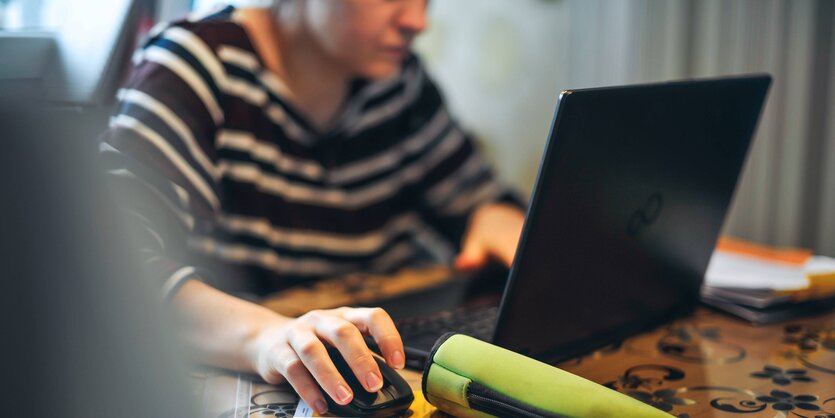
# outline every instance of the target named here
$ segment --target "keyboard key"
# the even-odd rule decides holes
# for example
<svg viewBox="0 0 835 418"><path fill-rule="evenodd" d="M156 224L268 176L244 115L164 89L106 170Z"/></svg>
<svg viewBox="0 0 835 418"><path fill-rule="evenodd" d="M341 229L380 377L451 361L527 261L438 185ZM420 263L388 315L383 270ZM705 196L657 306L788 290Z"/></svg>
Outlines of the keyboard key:
<svg viewBox="0 0 835 418"><path fill-rule="evenodd" d="M397 322L397 326L404 343L408 346L427 351L431 348L440 336L448 332L454 332L469 335L484 340L489 340L492 336L498 314L498 306L483 306L479 307L467 307L444 311L426 317L408 318Z"/></svg>

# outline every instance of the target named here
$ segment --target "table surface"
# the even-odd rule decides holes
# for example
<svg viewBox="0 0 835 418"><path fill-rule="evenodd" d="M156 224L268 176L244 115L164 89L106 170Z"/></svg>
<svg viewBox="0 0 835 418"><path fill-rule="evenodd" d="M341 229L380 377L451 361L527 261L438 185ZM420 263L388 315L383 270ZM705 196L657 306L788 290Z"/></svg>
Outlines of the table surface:
<svg viewBox="0 0 835 418"><path fill-rule="evenodd" d="M628 339L620 344L607 347L585 356L557 365L563 369L627 394L679 417L778 417L835 418L835 312L768 326L753 326L743 321L718 313L702 309L691 316ZM342 306L353 300L363 302L373 298L412 290L421 283L437 283L441 270L427 270L428 280L417 280L422 275L411 272L395 278L370 278L363 286L354 278L335 280L310 289L298 290L265 301L265 305L280 311L289 294L296 303L293 309L297 309L300 301L306 301L307 308L323 308L323 302L336 300ZM416 391L420 391L420 372L406 370L402 373ZM421 416L443 416L437 412L422 411Z"/></svg>

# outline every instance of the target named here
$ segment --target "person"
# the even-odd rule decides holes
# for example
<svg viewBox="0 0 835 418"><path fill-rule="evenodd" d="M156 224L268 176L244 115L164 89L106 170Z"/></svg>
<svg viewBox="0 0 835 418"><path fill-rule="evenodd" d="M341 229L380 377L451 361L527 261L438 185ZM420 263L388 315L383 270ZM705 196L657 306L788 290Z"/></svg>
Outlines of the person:
<svg viewBox="0 0 835 418"><path fill-rule="evenodd" d="M389 366L404 367L403 344L391 318L380 308L343 308L315 311L290 319L232 294L242 289L270 292L354 271L389 272L430 258L432 246L444 241L461 248L453 264L462 269L478 268L492 258L510 265L524 220L519 200L501 185L468 136L447 113L441 94L410 50L411 40L426 27L426 0L276 0L271 8L228 7L208 16L156 26L134 57L133 73L118 94L118 109L101 143L101 154L113 186L123 195L133 230L150 273L160 280L162 293L183 321L184 336L200 361L221 367L256 373L269 383L289 382L304 400L320 413L327 409L320 387L339 404L348 404L354 395L327 355L326 346L336 346L366 390L376 391L382 386L381 374L362 336L373 336Z"/></svg>

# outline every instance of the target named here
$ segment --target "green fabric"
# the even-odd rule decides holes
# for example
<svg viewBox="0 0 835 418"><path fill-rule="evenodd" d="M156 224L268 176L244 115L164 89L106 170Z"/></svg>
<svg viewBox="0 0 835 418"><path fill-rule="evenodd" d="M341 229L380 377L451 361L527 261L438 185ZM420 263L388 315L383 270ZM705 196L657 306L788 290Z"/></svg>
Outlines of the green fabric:
<svg viewBox="0 0 835 418"><path fill-rule="evenodd" d="M433 390L430 396L447 400L455 403L466 408L470 407L466 398L466 391L471 380L451 372L440 365L436 364L431 364L428 376L428 384L432 386Z"/></svg>
<svg viewBox="0 0 835 418"><path fill-rule="evenodd" d="M447 414L460 418L492 418L493 416L479 411L462 406L453 402L438 398L432 400L428 400L431 404Z"/></svg>
<svg viewBox="0 0 835 418"><path fill-rule="evenodd" d="M613 417L669 418L670 415L630 397L580 377L516 353L464 335L454 335L440 346L431 360L426 389L428 400L435 395L459 405L461 395L455 395L456 390L460 392L462 379L478 382L506 396L538 409L572 418L608 418Z"/></svg>

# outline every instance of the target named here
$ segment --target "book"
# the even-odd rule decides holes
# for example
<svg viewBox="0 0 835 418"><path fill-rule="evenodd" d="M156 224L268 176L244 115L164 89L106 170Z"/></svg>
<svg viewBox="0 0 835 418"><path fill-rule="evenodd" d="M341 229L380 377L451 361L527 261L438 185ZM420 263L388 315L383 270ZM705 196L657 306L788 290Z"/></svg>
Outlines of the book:
<svg viewBox="0 0 835 418"><path fill-rule="evenodd" d="M835 307L835 258L813 255L811 251L803 249L770 247L731 238L723 237L719 241L709 264L701 292L702 303L758 324L771 323L824 311Z"/></svg>
<svg viewBox="0 0 835 418"><path fill-rule="evenodd" d="M835 297L770 305L762 308L748 306L734 301L713 296L703 297L702 302L706 305L741 318L757 325L762 325L775 323L793 319L800 317L813 315L826 312L835 308Z"/></svg>

